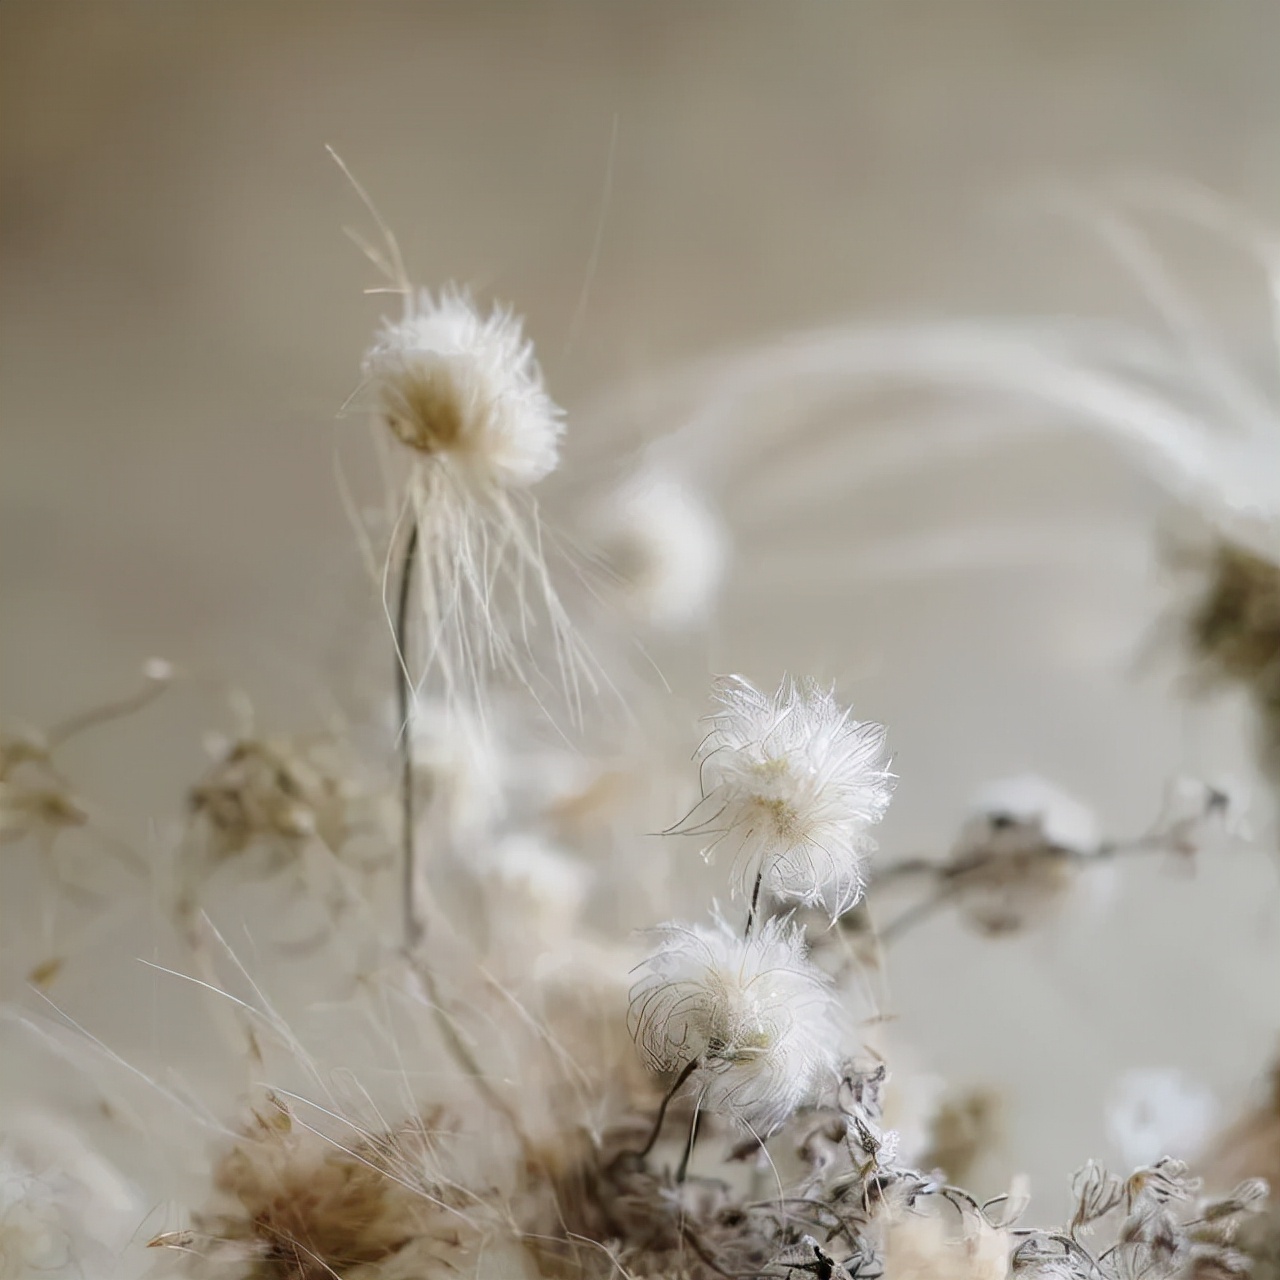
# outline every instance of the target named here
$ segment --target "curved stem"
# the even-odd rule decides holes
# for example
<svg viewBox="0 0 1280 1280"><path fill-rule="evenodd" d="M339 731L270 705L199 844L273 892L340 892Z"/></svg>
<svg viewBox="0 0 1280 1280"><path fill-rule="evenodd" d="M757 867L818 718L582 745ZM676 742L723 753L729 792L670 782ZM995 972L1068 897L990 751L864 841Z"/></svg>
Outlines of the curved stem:
<svg viewBox="0 0 1280 1280"><path fill-rule="evenodd" d="M415 838L415 806L413 740L414 696L408 664L409 612L419 541L418 525L413 522L401 560L394 639L395 649L397 700L400 725L399 744L402 766L401 802L402 806L402 882L405 946L411 953L423 939L424 925L419 908Z"/></svg>
<svg viewBox="0 0 1280 1280"><path fill-rule="evenodd" d="M49 750L53 750L68 740L90 729L130 715L146 707L166 690L170 682L167 666L162 674L147 674L144 685L133 694L119 700L73 715L50 729L44 737Z"/></svg>
<svg viewBox="0 0 1280 1280"><path fill-rule="evenodd" d="M402 763L401 795L402 817L402 879L405 951L411 962L426 933L418 873L415 831L415 789L413 740L414 692L408 664L409 619L413 579L419 553L419 529L415 521L410 530L401 560L394 634L397 700L400 723L399 749ZM420 954L414 968L449 1053L470 1077L484 1100L507 1119L527 1153L533 1147L513 1107L495 1090L469 1046L465 1042L445 1002L429 964Z"/></svg>
<svg viewBox="0 0 1280 1280"><path fill-rule="evenodd" d="M635 1152L628 1153L641 1160L646 1158L658 1141L670 1103L699 1065L699 1059L693 1058L684 1067L671 1087L663 1098L649 1136L642 1149Z"/></svg>

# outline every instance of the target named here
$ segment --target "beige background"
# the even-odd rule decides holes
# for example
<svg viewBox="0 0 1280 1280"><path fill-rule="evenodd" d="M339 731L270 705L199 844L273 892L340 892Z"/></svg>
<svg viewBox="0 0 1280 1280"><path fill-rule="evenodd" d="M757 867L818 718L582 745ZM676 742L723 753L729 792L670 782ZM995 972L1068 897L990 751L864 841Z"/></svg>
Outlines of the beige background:
<svg viewBox="0 0 1280 1280"><path fill-rule="evenodd" d="M629 433L659 433L640 391L671 365L829 319L1041 311L1140 314L1140 303L1082 238L1029 209L1028 193L1055 179L1089 190L1121 171L1197 179L1279 223L1280 8L1274 4L643 4L139 3L8 0L0 9L0 367L3 704L8 715L38 723L127 685L140 659L158 652L204 678L234 672L269 714L289 723L323 701L360 607L354 549L333 479L334 446L359 428L336 421L379 307L361 295L372 274L341 232L363 215L323 148L336 146L375 196L421 282L460 279L523 310L580 449L609 452L580 406L611 393ZM821 451L805 431L802 395L769 469L744 467L723 498L740 546L723 618L669 662L697 676L731 667L771 680L784 667L838 678L863 711L891 724L902 784L887 837L893 848L940 847L974 786L1004 772L1041 769L1097 804L1110 831L1140 830L1175 768L1238 773L1246 757L1232 714L1182 713L1171 693L1171 666L1134 669L1159 601L1145 549L1157 495L1104 448L1068 439L844 493L875 415L852 407ZM1127 876L1111 915L1078 930L995 948L942 923L899 957L895 991L906 1035L935 1070L1011 1089L1010 1167L1028 1168L1048 1194L1083 1157L1103 1150L1101 1111L1108 1083L1126 1066L1179 1064L1234 1103L1271 1048L1280 1018L1280 914L1273 863L1242 855L1185 880L1144 867ZM961 528L998 517L1058 514L1086 535L1066 568L936 574L856 585L841 566L915 530ZM112 800L137 831L172 816L167 797L191 775L218 700L189 694L73 757L87 789ZM1192 251L1186 263L1251 361L1269 358L1259 317ZM93 971L68 976L67 1004L110 1030Z"/></svg>

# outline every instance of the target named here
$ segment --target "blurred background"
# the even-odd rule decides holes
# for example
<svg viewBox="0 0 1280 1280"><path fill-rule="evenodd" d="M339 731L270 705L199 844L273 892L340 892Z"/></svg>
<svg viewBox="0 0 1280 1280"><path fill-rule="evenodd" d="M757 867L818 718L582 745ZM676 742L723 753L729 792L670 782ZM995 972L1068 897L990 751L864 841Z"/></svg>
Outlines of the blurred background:
<svg viewBox="0 0 1280 1280"><path fill-rule="evenodd" d="M611 429L633 441L675 425L649 416L647 388L684 364L832 320L1067 314L1144 318L1143 301L1088 239L1035 207L1042 183L1090 189L1120 173L1200 181L1279 226L1280 8L1271 3L905 4L308 3L8 0L0 8L0 569L0 701L7 721L41 724L130 686L141 660L156 653L213 682L232 674L270 719L295 722L323 703L342 665L351 609L368 607L333 468L357 422L339 418L382 304L361 291L378 281L342 228L369 222L324 147L334 146L368 189L424 285L456 279L523 312L576 447L608 455ZM1151 548L1163 499L1110 449L1075 435L1040 437L847 492L875 405L840 408L819 449L800 394L777 414L778 467L739 468L718 499L735 540L733 571L716 624L666 655L700 689L711 671L740 670L767 684L785 669L836 679L862 716L887 721L902 781L884 843L900 853L944 850L977 786L1008 773L1044 772L1096 807L1108 832L1140 832L1173 772L1250 777L1238 706L1186 710L1173 663L1143 660L1166 599ZM1006 945L981 942L943 920L894 956L895 1015L921 1063L952 1080L1004 1089L1010 1113L1005 1163L1055 1197L1078 1162L1105 1151L1104 1102L1117 1075L1132 1067L1176 1066L1215 1090L1228 1113L1269 1059L1280 1027L1280 909L1274 859L1238 856L1180 877L1152 865L1129 869L1107 914ZM176 699L73 752L78 780L144 834L201 766L200 734L217 713L214 700ZM1049 563L874 572L879 547L992 522L1053 518L1082 532L1079 547ZM1270 358L1259 281L1226 279L1194 246L1177 263L1249 363ZM58 997L109 1035L111 1002L89 967ZM692 721L702 705L673 698L672 715Z"/></svg>

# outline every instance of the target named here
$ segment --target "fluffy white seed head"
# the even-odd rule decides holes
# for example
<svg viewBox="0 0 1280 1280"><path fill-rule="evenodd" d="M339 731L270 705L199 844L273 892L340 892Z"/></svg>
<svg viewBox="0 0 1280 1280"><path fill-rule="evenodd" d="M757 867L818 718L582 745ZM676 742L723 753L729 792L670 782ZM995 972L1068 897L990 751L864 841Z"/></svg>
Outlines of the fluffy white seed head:
<svg viewBox="0 0 1280 1280"><path fill-rule="evenodd" d="M537 507L529 489L558 466L563 414L546 393L540 370L517 317L501 307L481 316L468 296L456 289L413 297L407 289L404 318L386 322L362 363L365 387L378 414L411 455L401 492L393 501L415 541L400 538L402 547L416 546L416 600L421 608L403 656L419 688L436 688L448 704L483 702L495 675L547 695L546 678L556 671L572 717L580 714L581 682L596 688L596 667L581 645L553 584ZM396 573L387 573L388 607Z"/></svg>
<svg viewBox="0 0 1280 1280"><path fill-rule="evenodd" d="M531 486L556 468L563 425L561 411L547 395L531 344L524 336L519 318L499 307L483 318L465 292L447 288L438 298L423 290L400 322L387 321L364 359L364 371L387 425L399 440L425 457L452 466L459 475L480 486L491 485L505 489Z"/></svg>
<svg viewBox="0 0 1280 1280"><path fill-rule="evenodd" d="M1136 1167L1154 1164L1162 1158L1193 1159L1201 1154L1218 1121L1218 1106L1212 1091L1172 1068L1131 1069L1117 1081L1109 1096L1106 1116L1108 1135L1126 1166Z"/></svg>
<svg viewBox="0 0 1280 1280"><path fill-rule="evenodd" d="M1035 775L1024 775L990 784L980 793L952 848L952 860L959 871L953 883L960 909L969 924L989 935L1013 933L1058 913L1080 888L1097 907L1104 906L1114 882L1114 867L1088 860L1101 843L1096 820L1091 810L1049 781Z"/></svg>
<svg viewBox="0 0 1280 1280"><path fill-rule="evenodd" d="M1092 810L1053 783L1037 775L1027 774L988 784L976 798L974 805L976 819L1003 825L1017 824L1027 829L1028 836L1055 847L1083 854L1095 852L1100 840L1096 817Z"/></svg>
<svg viewBox="0 0 1280 1280"><path fill-rule="evenodd" d="M700 751L705 800L695 813L698 823L686 830L713 831L738 843L734 890L751 895L757 873L763 890L778 899L825 907L835 916L847 910L862 896L864 858L876 847L868 829L884 817L896 779L884 766L886 728L876 723L855 721L830 692L812 683L783 682L774 695L765 694L738 675L719 679L712 690L720 709L710 717L712 728Z"/></svg>
<svg viewBox="0 0 1280 1280"><path fill-rule="evenodd" d="M412 722L414 766L451 838L464 845L493 830L506 813L509 763L491 719L483 719L464 703L420 697L415 704Z"/></svg>
<svg viewBox="0 0 1280 1280"><path fill-rule="evenodd" d="M789 920L772 918L743 940L721 920L710 926L666 925L657 930L658 948L643 964L631 995L630 1026L645 1064L657 1072L677 1072L696 1062L693 1079L704 1109L729 1117L761 1136L775 1129L837 1072L842 1057L838 1011L829 977L808 960L802 930Z"/></svg>
<svg viewBox="0 0 1280 1280"><path fill-rule="evenodd" d="M599 507L594 519L595 536L609 568L616 574L625 606L635 619L659 630L678 630L694 624L706 616L720 588L728 552L723 527L701 497L691 486L670 474L647 468L625 481Z"/></svg>

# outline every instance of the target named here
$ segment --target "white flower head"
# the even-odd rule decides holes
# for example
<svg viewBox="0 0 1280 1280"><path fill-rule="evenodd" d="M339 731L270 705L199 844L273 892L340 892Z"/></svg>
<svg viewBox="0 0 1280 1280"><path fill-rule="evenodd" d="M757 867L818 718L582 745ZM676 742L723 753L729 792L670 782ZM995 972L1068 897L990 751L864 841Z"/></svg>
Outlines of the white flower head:
<svg viewBox="0 0 1280 1280"><path fill-rule="evenodd" d="M764 694L740 676L719 678L712 691L721 708L709 718L712 728L700 750L704 800L694 815L706 814L689 831L715 831L739 844L734 874L736 892L753 895L757 875L762 890L783 901L826 906L835 917L846 911L862 897L864 858L876 847L868 829L884 816L896 781L884 764L886 729L877 723L855 721L830 692L814 684L785 680L774 695Z"/></svg>
<svg viewBox="0 0 1280 1280"><path fill-rule="evenodd" d="M595 536L608 565L617 576L624 605L633 616L655 629L673 631L695 624L708 613L723 579L727 553L725 531L700 494L687 483L671 473L648 467L628 478L600 504L593 521Z"/></svg>
<svg viewBox="0 0 1280 1280"><path fill-rule="evenodd" d="M645 1064L658 1073L689 1069L703 1109L729 1117L755 1134L768 1135L817 1092L826 1078L834 1079L842 1057L838 1011L830 978L808 960L802 930L790 920L774 917L757 928L750 938L739 937L720 919L712 926L665 925L657 930L658 948L640 967L641 976L632 990L629 1024Z"/></svg>
<svg viewBox="0 0 1280 1280"><path fill-rule="evenodd" d="M405 300L402 318L386 321L362 362L365 386L376 414L405 449L406 483L399 501L405 548L415 548L421 614L404 661L417 668L415 683L423 687L429 674L437 677L447 702L474 701L492 673L507 674L528 687L544 660L556 668L577 714L579 677L590 667L555 588L545 558L543 529L529 489L557 467L564 415L547 393L532 347L515 315L500 306L483 316L461 289L414 293L397 269L392 279Z"/></svg>
<svg viewBox="0 0 1280 1280"><path fill-rule="evenodd" d="M1199 1155L1215 1128L1218 1117L1218 1106L1211 1090L1171 1068L1147 1068L1128 1071L1116 1082L1109 1097L1106 1116L1108 1134L1127 1167L1151 1166L1164 1157L1191 1159Z"/></svg>
<svg viewBox="0 0 1280 1280"><path fill-rule="evenodd" d="M451 703L438 699L419 698L413 709L412 728L414 767L429 790L451 837L462 843L473 841L492 830L506 816L509 763L492 717L481 718L464 703Z"/></svg>
<svg viewBox="0 0 1280 1280"><path fill-rule="evenodd" d="M1061 910L1077 888L1085 888L1101 907L1114 885L1114 867L1091 859L1101 844L1096 818L1091 810L1048 780L1029 774L989 784L979 795L952 848L957 900L965 919L988 935L1010 934Z"/></svg>
<svg viewBox="0 0 1280 1280"><path fill-rule="evenodd" d="M1096 817L1092 810L1050 781L1034 774L1026 774L988 784L975 799L976 819L998 827L1016 826L1025 829L1027 839L1084 855L1094 852L1101 841Z"/></svg>
<svg viewBox="0 0 1280 1280"><path fill-rule="evenodd" d="M497 306L483 318L467 295L456 288L446 288L437 299L428 290L407 301L406 314L399 322L387 321L365 357L363 371L374 392L379 410L393 434L411 449L478 486L521 488L534 484L556 468L563 429L562 413L546 392L531 342L524 336L520 320L509 310Z"/></svg>

